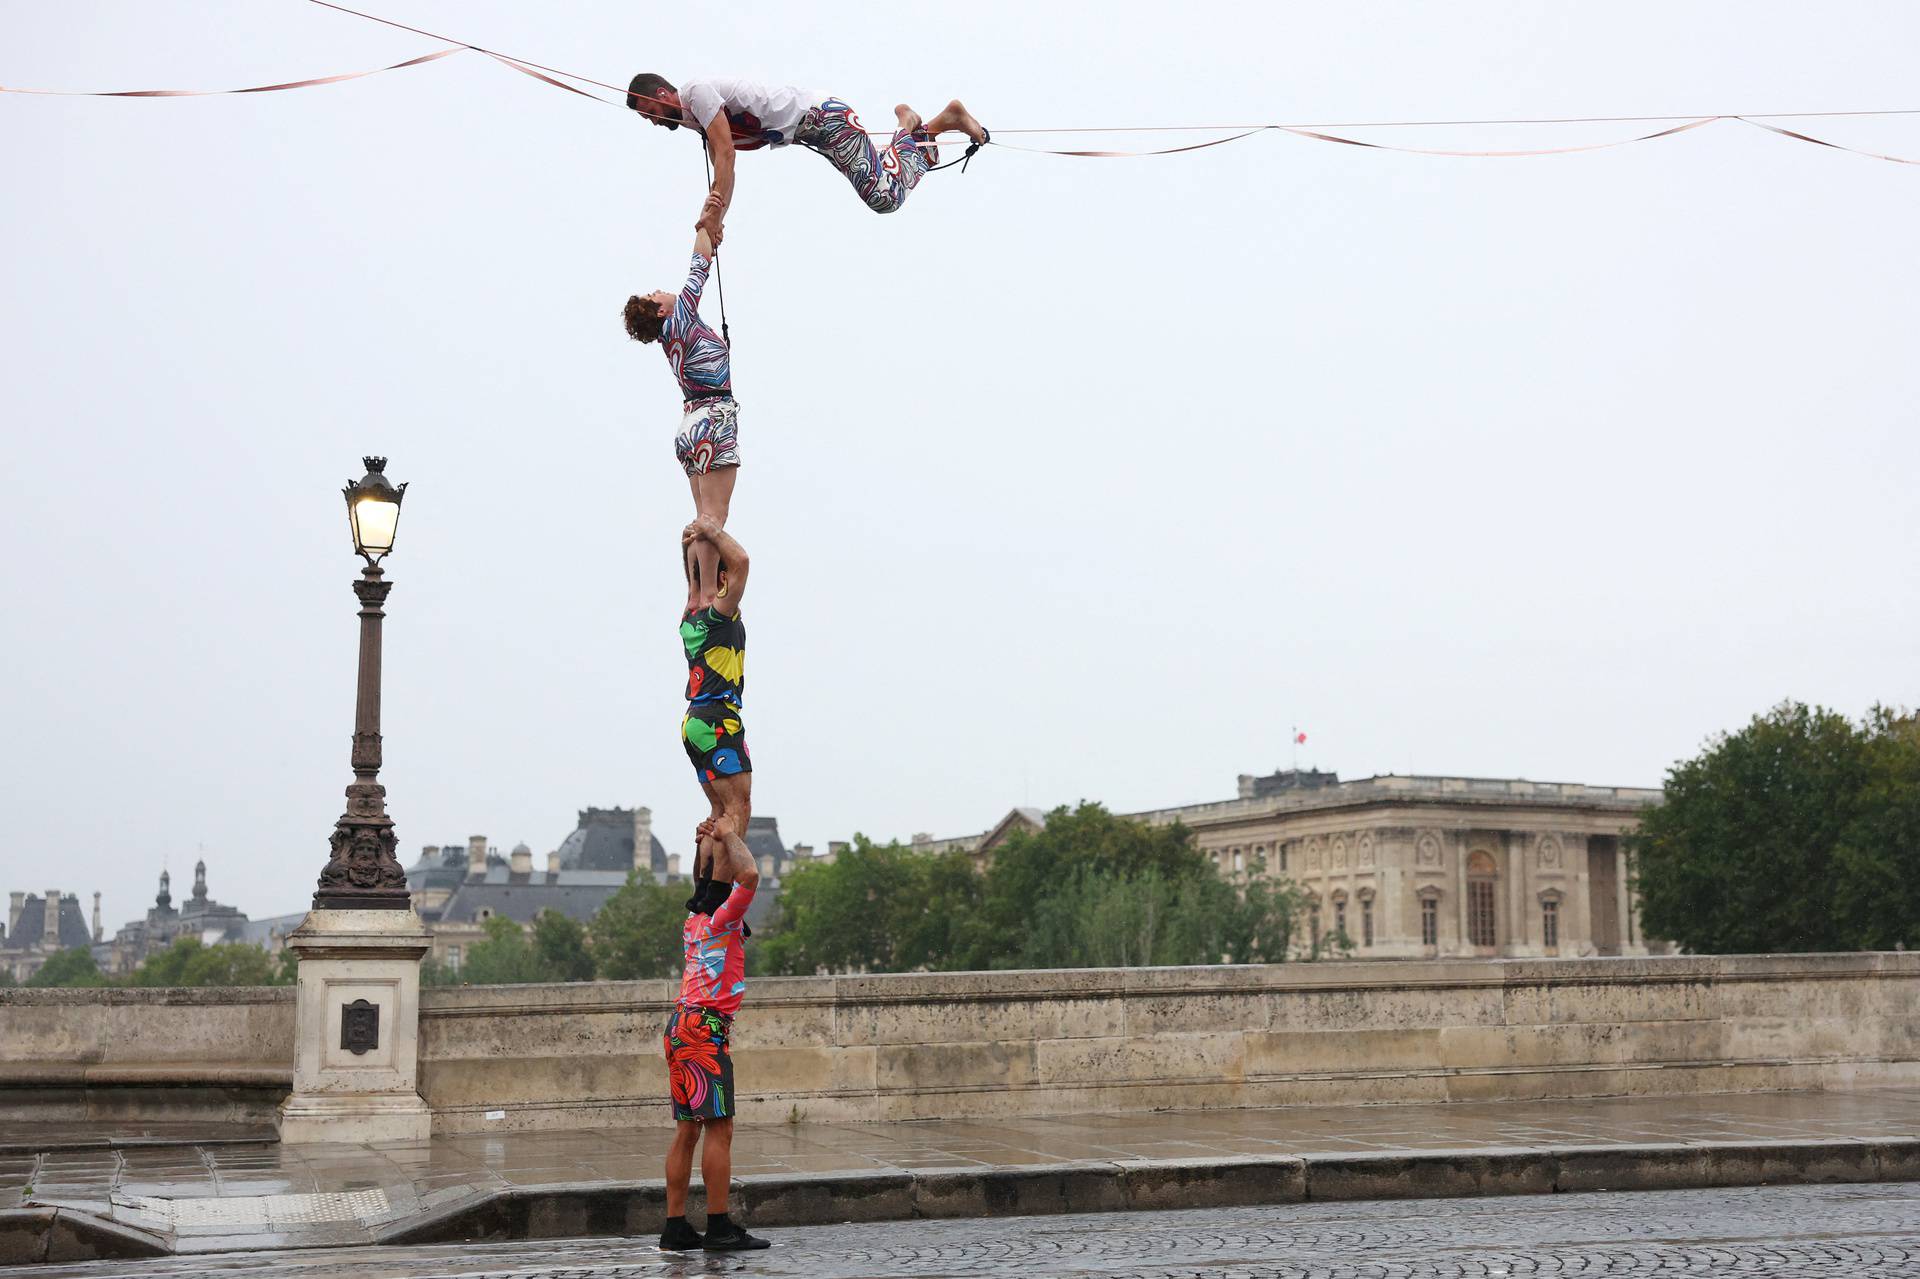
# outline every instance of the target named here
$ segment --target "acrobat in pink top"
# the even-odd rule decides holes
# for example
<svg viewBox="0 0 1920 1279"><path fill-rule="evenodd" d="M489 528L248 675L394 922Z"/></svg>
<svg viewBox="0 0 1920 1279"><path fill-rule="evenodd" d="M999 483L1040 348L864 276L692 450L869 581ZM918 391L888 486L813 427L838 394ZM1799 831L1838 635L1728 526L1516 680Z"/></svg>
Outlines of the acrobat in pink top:
<svg viewBox="0 0 1920 1279"><path fill-rule="evenodd" d="M685 959L683 981L678 1002L710 1009L731 1018L743 1002L745 986L744 917L754 896L754 889L736 883L726 901L711 915L691 912L683 928Z"/></svg>

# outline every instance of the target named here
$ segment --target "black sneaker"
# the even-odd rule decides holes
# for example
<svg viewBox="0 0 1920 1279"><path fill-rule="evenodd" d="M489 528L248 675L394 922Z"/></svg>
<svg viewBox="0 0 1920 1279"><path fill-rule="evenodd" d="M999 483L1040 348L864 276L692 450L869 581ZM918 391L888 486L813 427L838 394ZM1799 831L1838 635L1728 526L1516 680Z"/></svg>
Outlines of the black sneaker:
<svg viewBox="0 0 1920 1279"><path fill-rule="evenodd" d="M714 1251L756 1250L770 1248L771 1241L750 1234L736 1224L731 1224L718 1230L710 1230L703 1245L705 1250Z"/></svg>
<svg viewBox="0 0 1920 1279"><path fill-rule="evenodd" d="M668 1220L660 1238L658 1246L661 1251L689 1251L702 1249L705 1242L705 1238L683 1218Z"/></svg>

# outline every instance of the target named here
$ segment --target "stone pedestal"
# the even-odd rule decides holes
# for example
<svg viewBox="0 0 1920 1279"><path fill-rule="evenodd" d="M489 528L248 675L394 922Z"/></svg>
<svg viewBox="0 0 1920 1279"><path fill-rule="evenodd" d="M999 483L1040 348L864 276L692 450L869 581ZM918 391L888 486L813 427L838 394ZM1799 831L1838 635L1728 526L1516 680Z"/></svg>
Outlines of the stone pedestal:
<svg viewBox="0 0 1920 1279"><path fill-rule="evenodd" d="M419 964L431 942L414 910L317 908L286 941L299 957L293 1092L280 1108L280 1132L282 1143L424 1140L430 1133L430 1112L417 1090Z"/></svg>

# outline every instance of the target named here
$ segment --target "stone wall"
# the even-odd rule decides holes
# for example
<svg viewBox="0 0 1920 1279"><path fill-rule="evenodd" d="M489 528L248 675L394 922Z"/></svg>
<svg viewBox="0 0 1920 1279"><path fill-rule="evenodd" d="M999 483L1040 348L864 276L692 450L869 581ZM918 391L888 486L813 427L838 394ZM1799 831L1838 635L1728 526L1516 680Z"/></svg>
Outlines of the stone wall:
<svg viewBox="0 0 1920 1279"><path fill-rule="evenodd" d="M1213 1107L1570 1097L1863 1086L1920 1083L1920 954L1371 963L757 979L735 1028L737 1081L745 1120L882 1120ZM672 992L665 982L437 990L423 993L421 1083L441 1131L667 1122L659 1036Z"/></svg>
<svg viewBox="0 0 1920 1279"><path fill-rule="evenodd" d="M144 1121L211 1120L227 1122L268 1122L291 1085L294 1025L292 988L236 989L0 989L0 1117L44 1120L123 1119Z"/></svg>
<svg viewBox="0 0 1920 1279"><path fill-rule="evenodd" d="M1867 1086L1920 1083L1920 954L1420 962L755 979L736 1029L736 1071L746 1120L877 1120L1245 1106L1573 1097ZM0 1117L55 1102L67 1113L178 1117L188 1102L249 1118L286 1091L294 1051L291 990L0 990ZM421 1087L441 1132L668 1122L659 1034L674 990L664 982L430 989L422 992Z"/></svg>

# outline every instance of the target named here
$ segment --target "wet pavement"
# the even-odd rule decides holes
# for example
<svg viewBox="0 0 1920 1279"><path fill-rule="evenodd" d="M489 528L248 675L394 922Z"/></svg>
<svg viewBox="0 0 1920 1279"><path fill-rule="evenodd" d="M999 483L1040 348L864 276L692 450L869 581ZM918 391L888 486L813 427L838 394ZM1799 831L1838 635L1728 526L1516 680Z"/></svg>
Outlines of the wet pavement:
<svg viewBox="0 0 1920 1279"><path fill-rule="evenodd" d="M1658 1276L1675 1279L1765 1275L1773 1279L1911 1279L1920 1273L1920 1185L1898 1184L1569 1195L1530 1198L1292 1205L1254 1208L807 1227L769 1233L777 1247L754 1255L660 1254L646 1241L595 1240L249 1254L14 1268L6 1273L27 1279L449 1279L607 1279L721 1275L775 1279L934 1279L946 1276L1017 1276L1053 1279L1477 1279L1531 1276Z"/></svg>
<svg viewBox="0 0 1920 1279"><path fill-rule="evenodd" d="M1206 1111L986 1121L740 1126L735 1137L735 1179L750 1204L755 1186L802 1175L825 1180L1042 1167L1192 1165L1274 1156L1390 1155L1810 1142L1859 1143L1920 1136L1920 1089L1744 1094L1653 1098ZM272 1144L107 1147L0 1156L0 1209L42 1206L72 1209L164 1237L177 1253L198 1253L280 1247L336 1247L375 1243L407 1222L480 1204L506 1194L558 1189L585 1193L658 1184L669 1128L453 1135L417 1143L287 1146Z"/></svg>

